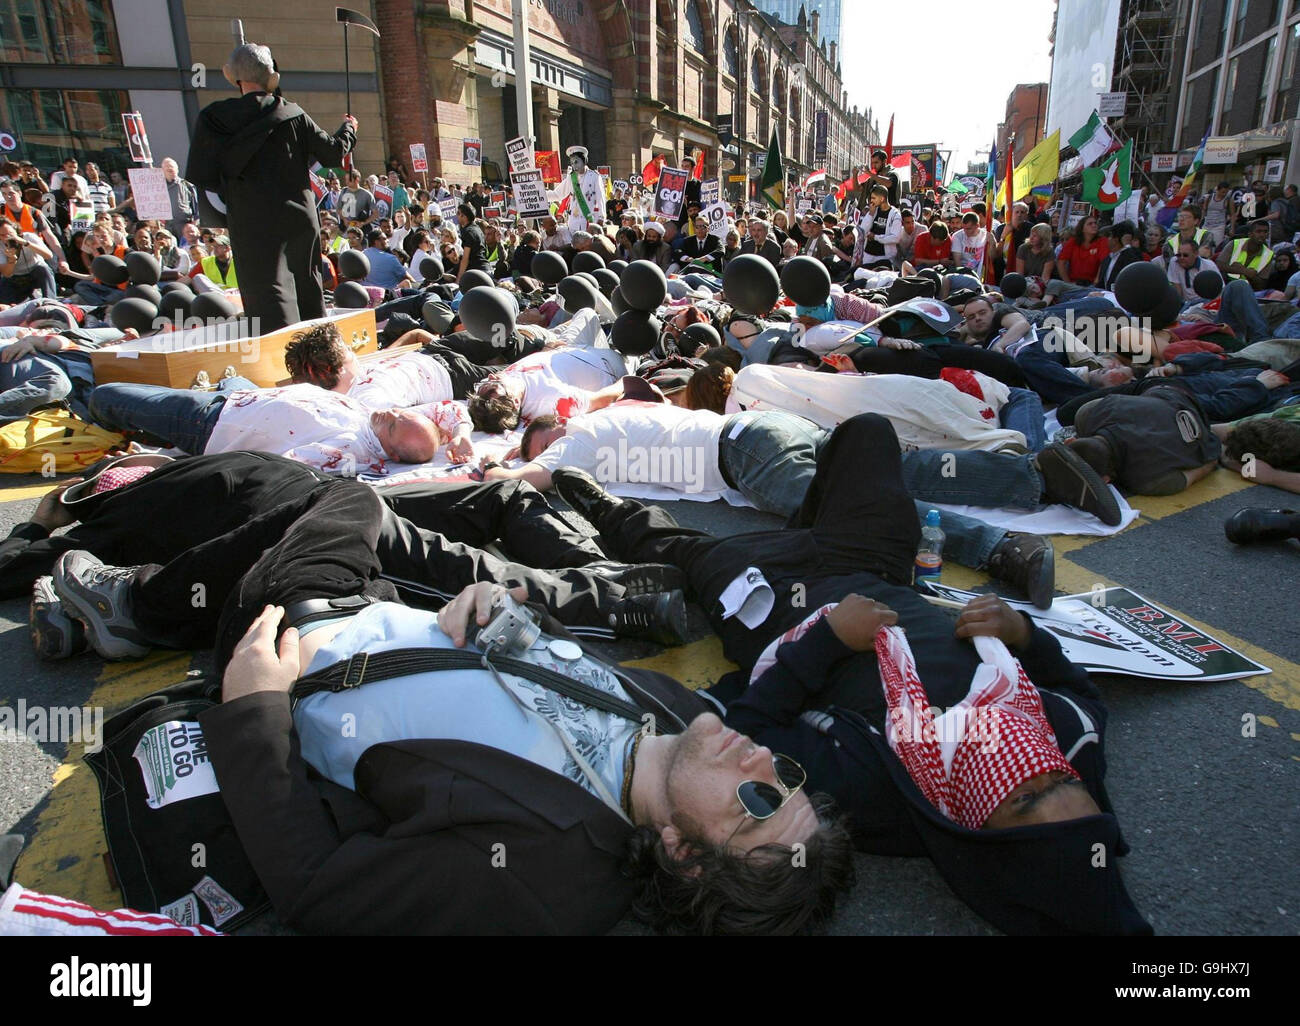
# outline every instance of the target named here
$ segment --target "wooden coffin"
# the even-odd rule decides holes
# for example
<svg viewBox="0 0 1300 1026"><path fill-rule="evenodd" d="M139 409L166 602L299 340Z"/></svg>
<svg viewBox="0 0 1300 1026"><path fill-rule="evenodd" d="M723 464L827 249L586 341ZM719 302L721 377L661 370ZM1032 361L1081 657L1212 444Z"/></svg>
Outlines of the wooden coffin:
<svg viewBox="0 0 1300 1026"><path fill-rule="evenodd" d="M100 349L90 354L96 383L121 382L149 384L191 389L202 370L214 386L222 377L228 367L261 387L272 387L289 377L284 360L285 347L293 335L319 322L310 320L254 338L239 338L232 325L216 325L157 335ZM377 352L376 318L373 309L341 311L327 319L336 323L345 342L360 356Z"/></svg>

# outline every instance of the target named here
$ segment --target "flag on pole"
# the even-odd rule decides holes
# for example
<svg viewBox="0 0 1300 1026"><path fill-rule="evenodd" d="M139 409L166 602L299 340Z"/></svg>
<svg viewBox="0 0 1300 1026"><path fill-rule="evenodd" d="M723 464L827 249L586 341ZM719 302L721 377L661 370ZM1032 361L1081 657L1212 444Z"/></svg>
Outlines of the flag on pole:
<svg viewBox="0 0 1300 1026"><path fill-rule="evenodd" d="M1095 168L1088 168L1083 171L1082 199L1100 210L1112 210L1126 201L1132 195L1131 174L1131 163L1133 144L1131 138L1122 149L1108 158Z"/></svg>
<svg viewBox="0 0 1300 1026"><path fill-rule="evenodd" d="M828 177L828 173L825 169L821 169L810 174L804 181L802 186L803 192L808 192L816 185L826 181Z"/></svg>
<svg viewBox="0 0 1300 1026"><path fill-rule="evenodd" d="M762 175L760 189L765 200L775 210L783 210L786 205L785 201L786 181L778 135L774 129L771 136L771 140Z"/></svg>
<svg viewBox="0 0 1300 1026"><path fill-rule="evenodd" d="M660 175L660 169L663 165L665 158L661 155L655 155L643 169L644 185L647 189L657 185Z"/></svg>
<svg viewBox="0 0 1300 1026"><path fill-rule="evenodd" d="M886 155L886 165L892 164L894 140L894 120L895 116L891 113L891 119L888 131L885 149Z"/></svg>
<svg viewBox="0 0 1300 1026"><path fill-rule="evenodd" d="M1117 148L1117 142L1095 109L1087 123L1069 139L1069 144L1077 150L1084 166L1090 166L1103 156Z"/></svg>
<svg viewBox="0 0 1300 1026"><path fill-rule="evenodd" d="M1005 248L1005 268L1008 273L1016 271L1016 254L1013 228L1011 222L1011 206L1013 202L1011 198L1014 192L1014 173L1013 169L1014 153L1014 136L1008 144L1008 149L1004 157L1006 172L1004 188L1004 193L1006 197L1004 233L1003 244Z"/></svg>
<svg viewBox="0 0 1300 1026"><path fill-rule="evenodd" d="M1201 168L1204 158L1210 132L1208 128L1194 156L1188 171L1180 188L1164 207L1157 213L1156 220L1162 227L1169 229L1175 221L1178 210L1192 193L1192 188Z"/></svg>
<svg viewBox="0 0 1300 1026"><path fill-rule="evenodd" d="M998 172L998 155L995 140L990 152L985 202L986 202L985 229L987 236L985 243L984 266L984 279L986 284L995 284L993 277L993 262L991 255L993 244L993 214L995 197L999 181Z"/></svg>
<svg viewBox="0 0 1300 1026"><path fill-rule="evenodd" d="M1011 193L1013 202L1022 199L1036 188L1054 183L1059 175L1059 166L1060 134L1058 130L1033 148L1023 161L1014 168L1014 186Z"/></svg>

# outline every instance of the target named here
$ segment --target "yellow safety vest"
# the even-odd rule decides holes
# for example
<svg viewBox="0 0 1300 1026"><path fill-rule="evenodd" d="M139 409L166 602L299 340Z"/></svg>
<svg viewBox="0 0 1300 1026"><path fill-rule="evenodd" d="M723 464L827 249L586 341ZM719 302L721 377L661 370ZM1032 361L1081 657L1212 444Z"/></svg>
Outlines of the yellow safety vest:
<svg viewBox="0 0 1300 1026"><path fill-rule="evenodd" d="M1250 270L1260 271L1271 262L1274 253L1266 244L1257 255L1248 262L1244 262L1245 267ZM1241 259L1248 239L1238 239L1234 244L1229 264L1243 263ZM1230 278L1238 279L1243 276L1231 273Z"/></svg>
<svg viewBox="0 0 1300 1026"><path fill-rule="evenodd" d="M224 288L234 288L238 286L233 255L228 264L226 276L223 278L219 270L216 257L211 255L203 258L201 264L204 275L215 284L219 285Z"/></svg>

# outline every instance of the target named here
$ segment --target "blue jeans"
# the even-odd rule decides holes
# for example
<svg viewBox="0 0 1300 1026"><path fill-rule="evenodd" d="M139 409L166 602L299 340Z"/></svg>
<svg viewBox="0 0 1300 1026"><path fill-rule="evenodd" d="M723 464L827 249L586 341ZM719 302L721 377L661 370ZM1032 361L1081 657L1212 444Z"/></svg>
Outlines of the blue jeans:
<svg viewBox="0 0 1300 1026"><path fill-rule="evenodd" d="M223 409L229 391L259 388L249 380L237 377L222 379L216 393L139 384L112 383L99 386L91 393L89 408L93 421L110 430L145 435L154 443L173 446L191 455L202 455Z"/></svg>
<svg viewBox="0 0 1300 1026"><path fill-rule="evenodd" d="M33 355L9 362L0 362L0 424L20 419L37 408L59 402L68 396L72 389L72 383L62 367L55 361L41 355Z"/></svg>
<svg viewBox="0 0 1300 1026"><path fill-rule="evenodd" d="M1276 334L1269 329L1251 285L1242 278L1227 283L1222 293L1218 322L1230 326L1243 341L1250 343L1278 337L1290 337L1283 334ZM1298 318L1294 317L1281 327L1286 327Z"/></svg>
<svg viewBox="0 0 1300 1026"><path fill-rule="evenodd" d="M1029 389L1010 388L1010 396L1000 415L1000 423L1002 427L1018 431L1024 435L1030 452L1037 453L1046 446L1047 440L1044 427L1045 417L1042 401L1038 393Z"/></svg>
<svg viewBox="0 0 1300 1026"><path fill-rule="evenodd" d="M1060 404L1095 390L1089 384L1068 369L1068 358L1059 343L1052 347L1063 351L1051 351L1041 340L1032 343L1017 353L1015 359L1030 387L1045 401L1052 404ZM1061 338L1057 333L1047 333L1048 341Z"/></svg>
<svg viewBox="0 0 1300 1026"><path fill-rule="evenodd" d="M58 297L58 290L53 273L45 263L38 262L31 270L21 275L16 275L0 280L0 303L11 304L22 302L30 298L35 290L40 289L44 298L51 299Z"/></svg>
<svg viewBox="0 0 1300 1026"><path fill-rule="evenodd" d="M832 434L797 416L779 412L740 413L728 419L719 444L720 463L743 496L761 510L789 518L798 512L816 474L818 458ZM981 570L1007 532L975 519L941 510L941 528L946 534L945 551L953 563ZM951 500L931 493L923 499L957 504L1003 506L1005 490L1000 482L988 482L983 491L967 489ZM966 456L989 456L1003 462L984 466L965 461L965 470L957 470L958 477L975 478L992 469L1022 473L1030 458L1020 459L984 453L954 453L960 464ZM914 496L919 494L909 481L909 462L916 455L944 455L940 453L907 453L902 456L904 478ZM1033 496L1032 506L1037 507L1043 485L1031 467ZM926 501L914 501L922 520L930 508ZM736 435L736 425L742 421L746 426ZM936 471L942 479L942 468L936 460Z"/></svg>

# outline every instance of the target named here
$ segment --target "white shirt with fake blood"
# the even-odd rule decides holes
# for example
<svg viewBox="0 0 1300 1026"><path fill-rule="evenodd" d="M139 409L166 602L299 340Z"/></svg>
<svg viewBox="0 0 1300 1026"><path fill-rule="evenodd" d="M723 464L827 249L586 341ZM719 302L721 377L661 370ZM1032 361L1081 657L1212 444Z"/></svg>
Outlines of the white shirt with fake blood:
<svg viewBox="0 0 1300 1026"><path fill-rule="evenodd" d="M622 356L612 349L582 348L541 351L521 359L509 367L508 371L526 374L530 385L534 377L552 380L560 385L591 391L598 391L619 381L627 372Z"/></svg>
<svg viewBox="0 0 1300 1026"><path fill-rule="evenodd" d="M527 422L546 416L554 416L564 423L587 412L589 400L587 391L568 384L558 378L548 366L540 366L533 369L521 370L513 367L500 373L498 377L512 395L522 395L520 410L523 420Z"/></svg>
<svg viewBox="0 0 1300 1026"><path fill-rule="evenodd" d="M266 452L285 456L327 472L351 477L361 472L386 474L386 456L370 424L371 410L352 398L305 383L278 388L230 392L206 448L207 454L245 450Z"/></svg>
<svg viewBox="0 0 1300 1026"><path fill-rule="evenodd" d="M444 364L421 353L412 352L367 364L364 375L357 378L347 394L372 410L401 409L454 399L452 383Z"/></svg>

